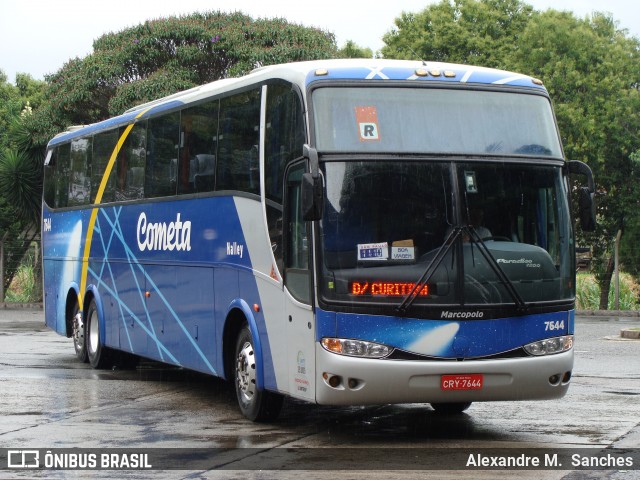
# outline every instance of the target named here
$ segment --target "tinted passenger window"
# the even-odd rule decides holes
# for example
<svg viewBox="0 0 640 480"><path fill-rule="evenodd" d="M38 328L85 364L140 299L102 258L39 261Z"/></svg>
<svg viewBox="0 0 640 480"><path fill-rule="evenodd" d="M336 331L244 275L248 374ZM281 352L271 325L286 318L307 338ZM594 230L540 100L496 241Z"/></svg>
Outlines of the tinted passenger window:
<svg viewBox="0 0 640 480"><path fill-rule="evenodd" d="M289 233L286 251L284 283L293 297L302 302L309 303L311 299L309 261L309 239L308 222L304 221L302 213L301 179L306 167L302 162L290 168L287 179L287 229Z"/></svg>
<svg viewBox="0 0 640 480"><path fill-rule="evenodd" d="M89 203L91 184L90 180L92 149L92 137L73 140L71 144L69 191L68 206L83 205Z"/></svg>
<svg viewBox="0 0 640 480"><path fill-rule="evenodd" d="M119 153L117 163L117 171L116 200L131 200L143 198L144 189L146 150L146 122L142 122L134 125L126 139ZM119 132L122 136L126 127L122 127Z"/></svg>
<svg viewBox="0 0 640 480"><path fill-rule="evenodd" d="M149 120L147 132L147 151L145 181L145 198L175 195L178 172L179 125L180 113L176 112L171 114Z"/></svg>
<svg viewBox="0 0 640 480"><path fill-rule="evenodd" d="M104 175L107 165L116 145L118 138L118 131L114 130L98 134L94 137L93 154L91 176L91 202L96 203L96 197ZM98 199L97 203L103 203L113 201L115 197L114 193L115 189L115 167L110 173L110 175L105 185L105 188L100 199Z"/></svg>
<svg viewBox="0 0 640 480"><path fill-rule="evenodd" d="M222 99L220 105L220 122L218 140L218 153L216 190L237 190L259 194L259 150L260 90L254 90Z"/></svg>
<svg viewBox="0 0 640 480"><path fill-rule="evenodd" d="M56 148L48 151L47 154L48 163L45 159L44 174L44 183L43 187L44 191L43 194L45 203L50 207L55 207L56 178L55 173L55 167L57 160Z"/></svg>
<svg viewBox="0 0 640 480"><path fill-rule="evenodd" d="M56 172L56 178L55 207L60 208L68 207L69 185L70 157L70 143L57 147Z"/></svg>
<svg viewBox="0 0 640 480"><path fill-rule="evenodd" d="M205 192L214 190L215 184L215 178L217 147L218 112L219 102L217 100L187 109L182 112L181 127L182 140L180 158L179 193Z"/></svg>
<svg viewBox="0 0 640 480"><path fill-rule="evenodd" d="M265 193L267 201L266 210L270 239L277 266L281 270L283 251L282 247L283 239L283 209L282 205L284 184L283 180L285 168L288 163L302 155L302 146L305 140L305 131L300 98L292 89L291 85L268 85L267 96L265 154Z"/></svg>

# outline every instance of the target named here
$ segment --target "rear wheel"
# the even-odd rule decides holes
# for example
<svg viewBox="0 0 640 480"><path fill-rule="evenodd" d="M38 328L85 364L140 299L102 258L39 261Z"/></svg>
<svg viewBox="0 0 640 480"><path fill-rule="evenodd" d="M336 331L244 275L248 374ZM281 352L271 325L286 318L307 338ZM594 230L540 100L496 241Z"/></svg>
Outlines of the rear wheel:
<svg viewBox="0 0 640 480"><path fill-rule="evenodd" d="M460 403L431 403L431 407L438 413L445 414L457 414L461 413L469 408L472 402L462 402Z"/></svg>
<svg viewBox="0 0 640 480"><path fill-rule="evenodd" d="M100 325L101 321L95 300L92 299L86 312L85 319L85 329L86 351L89 362L94 369L103 369L111 366L111 351L108 347L104 346L104 339L101 338L100 331Z"/></svg>
<svg viewBox="0 0 640 480"><path fill-rule="evenodd" d="M71 312L72 318L72 335L76 357L82 362L88 362L88 358L87 353L85 337L85 327L82 312L80 312L78 301L77 300Z"/></svg>
<svg viewBox="0 0 640 480"><path fill-rule="evenodd" d="M275 419L279 415L283 402L283 397L276 393L258 389L256 381L257 364L258 360L255 354L254 342L249 327L245 326L240 332L237 339L235 353L234 383L239 407L245 417L253 421L266 421Z"/></svg>

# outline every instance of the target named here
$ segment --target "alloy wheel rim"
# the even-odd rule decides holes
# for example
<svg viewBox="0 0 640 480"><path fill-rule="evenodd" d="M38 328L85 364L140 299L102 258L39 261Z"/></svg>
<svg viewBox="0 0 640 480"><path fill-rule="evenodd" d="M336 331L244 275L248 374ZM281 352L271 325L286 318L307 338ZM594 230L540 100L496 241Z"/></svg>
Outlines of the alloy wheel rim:
<svg viewBox="0 0 640 480"><path fill-rule="evenodd" d="M254 350L250 342L245 342L238 355L236 369L237 386L244 402L247 403L252 401L256 391L255 356Z"/></svg>

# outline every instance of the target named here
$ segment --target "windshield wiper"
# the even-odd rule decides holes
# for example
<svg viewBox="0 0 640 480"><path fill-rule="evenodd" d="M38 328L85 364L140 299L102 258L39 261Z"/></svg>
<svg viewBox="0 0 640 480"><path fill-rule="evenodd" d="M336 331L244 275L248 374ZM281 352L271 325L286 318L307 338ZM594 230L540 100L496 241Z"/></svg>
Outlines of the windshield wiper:
<svg viewBox="0 0 640 480"><path fill-rule="evenodd" d="M466 227L456 226L449 234L435 255L418 281L414 285L410 292L405 296L400 304L396 307L396 311L402 315L406 313L424 287L429 281L452 247L455 243L456 239L462 235Z"/></svg>
<svg viewBox="0 0 640 480"><path fill-rule="evenodd" d="M472 243L477 245L480 252L505 288L520 311L525 310L527 306L511 281L501 268L491 253L483 240L479 236L474 228L470 226L457 226L451 231L438 251L420 278L411 290L396 309L399 314L404 315L409 309L424 287L428 283L447 254L455 243L458 238L465 234L471 239Z"/></svg>

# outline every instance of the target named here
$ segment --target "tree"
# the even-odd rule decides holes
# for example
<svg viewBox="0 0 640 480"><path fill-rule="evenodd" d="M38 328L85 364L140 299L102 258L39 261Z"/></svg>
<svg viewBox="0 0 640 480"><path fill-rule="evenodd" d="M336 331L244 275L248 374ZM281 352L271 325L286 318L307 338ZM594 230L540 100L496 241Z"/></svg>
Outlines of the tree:
<svg viewBox="0 0 640 480"><path fill-rule="evenodd" d="M499 68L506 68L508 55L533 14L533 7L518 0L441 0L441 2L431 5L421 12L415 13L403 12L401 16L395 20L396 28L387 33L383 39L386 45L382 50L383 57L468 64Z"/></svg>
<svg viewBox="0 0 640 480"><path fill-rule="evenodd" d="M93 53L82 59L77 58L69 61L56 73L47 78L49 85L46 97L50 105L48 111L42 110L39 128L46 128L49 123L59 130L69 125L92 123L121 113L132 106L215 80L245 74L258 66L292 61L329 58L337 53L333 34L317 29L289 23L283 19L254 19L241 13L206 12L180 17L152 20L116 33L105 34L94 42Z"/></svg>
<svg viewBox="0 0 640 480"><path fill-rule="evenodd" d="M519 48L512 53L513 68L543 79L553 100L567 158L584 160L593 170L599 190L607 195L598 196L598 230L584 239L593 246L593 269L601 291L600 308L606 310L614 265L613 251L615 239L624 222L633 222L638 214L640 191L640 164L630 155L640 148L640 91L640 42L617 28L614 20L609 16L597 13L583 19L577 19L571 13L549 10L533 17L520 37Z"/></svg>
<svg viewBox="0 0 640 480"><path fill-rule="evenodd" d="M15 87L7 82L6 76L0 72L0 133L0 209L0 238L5 248L3 288L6 291L31 244L39 232L41 187L41 156L38 149L34 149L29 134L23 127L25 119L30 116L32 105L37 106L42 102L45 83L35 80L27 74L17 74Z"/></svg>
<svg viewBox="0 0 640 480"><path fill-rule="evenodd" d="M337 53L337 58L373 58L373 53L371 49L363 47L358 46L354 41L348 40L345 44Z"/></svg>

